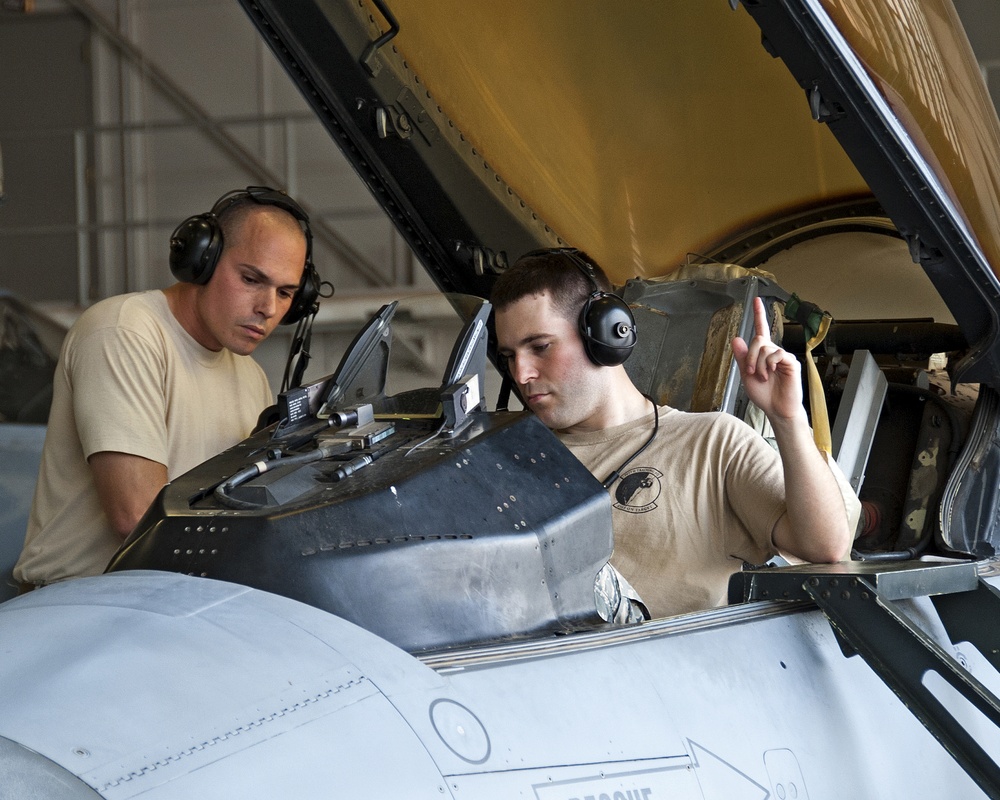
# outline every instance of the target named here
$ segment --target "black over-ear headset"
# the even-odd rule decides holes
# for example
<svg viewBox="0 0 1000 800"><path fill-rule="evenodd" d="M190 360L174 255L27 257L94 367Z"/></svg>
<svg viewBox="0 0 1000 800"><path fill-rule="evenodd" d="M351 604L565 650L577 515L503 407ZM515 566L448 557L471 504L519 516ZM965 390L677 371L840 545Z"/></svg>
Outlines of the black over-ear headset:
<svg viewBox="0 0 1000 800"><path fill-rule="evenodd" d="M228 192L217 201L209 212L190 217L180 223L171 236L169 261L171 272L178 281L202 285L208 283L222 254L224 243L219 217L236 204L248 202L275 206L287 212L300 222L306 239L306 257L301 282L288 310L279 323L284 325L296 323L312 311L320 296L321 281L312 261L312 237L308 215L286 192L265 187L251 186L244 189Z"/></svg>
<svg viewBox="0 0 1000 800"><path fill-rule="evenodd" d="M601 290L596 277L595 267L584 258L580 251L574 248L559 248L531 252L522 257L541 255L563 255L582 272L592 289L581 309L578 319L578 328L588 357L595 364L601 366L616 366L624 363L631 355L637 340L637 330L633 315L627 303L618 295Z"/></svg>

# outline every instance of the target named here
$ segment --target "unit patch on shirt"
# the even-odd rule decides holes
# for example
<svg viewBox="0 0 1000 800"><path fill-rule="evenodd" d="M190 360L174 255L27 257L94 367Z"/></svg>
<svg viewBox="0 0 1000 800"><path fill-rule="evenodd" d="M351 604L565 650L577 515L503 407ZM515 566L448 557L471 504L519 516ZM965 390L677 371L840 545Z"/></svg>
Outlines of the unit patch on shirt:
<svg viewBox="0 0 1000 800"><path fill-rule="evenodd" d="M651 467L634 467L623 474L614 491L615 508L631 513L644 513L656 508L656 501L660 494L663 473Z"/></svg>

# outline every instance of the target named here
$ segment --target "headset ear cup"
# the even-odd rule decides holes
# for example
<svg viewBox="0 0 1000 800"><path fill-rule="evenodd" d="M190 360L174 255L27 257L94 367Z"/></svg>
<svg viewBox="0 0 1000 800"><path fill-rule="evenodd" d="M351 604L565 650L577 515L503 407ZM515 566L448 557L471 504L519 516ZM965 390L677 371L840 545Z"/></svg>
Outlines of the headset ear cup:
<svg viewBox="0 0 1000 800"><path fill-rule="evenodd" d="M171 237L169 263L172 274L178 281L199 284L206 284L212 275L223 248L223 236L222 231L214 214L209 213L190 217L182 222L175 230Z"/></svg>
<svg viewBox="0 0 1000 800"><path fill-rule="evenodd" d="M295 324L308 314L319 299L321 288L321 281L317 272L312 264L308 263L305 268L299 290L296 293L288 310L280 322L283 325Z"/></svg>
<svg viewBox="0 0 1000 800"><path fill-rule="evenodd" d="M631 310L623 299L614 294L603 292L595 292L588 299L581 310L579 321L580 333L588 356L593 363L600 366L616 366L622 364L629 358L637 340L636 324Z"/></svg>

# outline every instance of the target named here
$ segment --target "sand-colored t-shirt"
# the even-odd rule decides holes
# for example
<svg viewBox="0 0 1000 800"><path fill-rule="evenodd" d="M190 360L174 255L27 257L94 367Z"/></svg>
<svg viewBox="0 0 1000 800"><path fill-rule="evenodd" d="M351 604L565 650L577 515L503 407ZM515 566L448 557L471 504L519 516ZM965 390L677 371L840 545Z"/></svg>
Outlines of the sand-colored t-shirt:
<svg viewBox="0 0 1000 800"><path fill-rule="evenodd" d="M24 548L14 572L16 580L33 583L51 582L70 577L101 574L121 542L110 529L100 505L87 458L96 452L115 451L140 456L165 465L171 480L246 437L272 396L264 373L252 358L204 348L188 334L170 312L165 295L159 290L117 296L97 303L82 315L65 338L54 380L52 406Z"/></svg>
<svg viewBox="0 0 1000 800"><path fill-rule="evenodd" d="M762 564L776 553L770 533L785 510L783 469L778 453L750 427L731 415L716 413L689 413L661 406L659 431L650 446L628 465L611 488L615 548L611 563L632 583L655 618L726 604L729 575L740 570L743 563ZM605 479L647 440L653 429L653 414L641 420L597 432L558 436L600 481Z"/></svg>

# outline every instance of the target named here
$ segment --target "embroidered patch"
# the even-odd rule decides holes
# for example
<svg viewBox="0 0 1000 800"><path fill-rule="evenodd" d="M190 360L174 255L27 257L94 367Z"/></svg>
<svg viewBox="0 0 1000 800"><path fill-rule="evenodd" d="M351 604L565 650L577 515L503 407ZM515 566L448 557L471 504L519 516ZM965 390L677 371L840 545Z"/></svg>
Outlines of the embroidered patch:
<svg viewBox="0 0 1000 800"><path fill-rule="evenodd" d="M664 474L652 467L635 467L624 473L614 489L615 508L631 513L644 513L656 508L656 501L661 491L660 479Z"/></svg>

